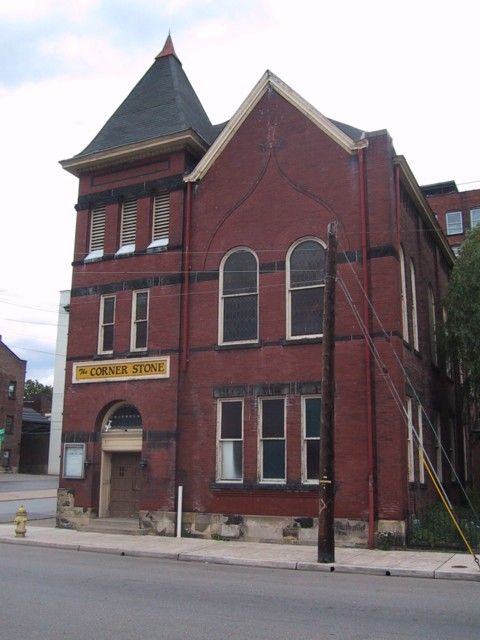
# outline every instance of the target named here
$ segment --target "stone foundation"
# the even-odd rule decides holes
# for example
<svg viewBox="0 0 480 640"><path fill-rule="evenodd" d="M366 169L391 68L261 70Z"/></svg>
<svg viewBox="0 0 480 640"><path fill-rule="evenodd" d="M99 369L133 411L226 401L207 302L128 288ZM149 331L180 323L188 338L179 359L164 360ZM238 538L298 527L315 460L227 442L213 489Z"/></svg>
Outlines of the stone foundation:
<svg viewBox="0 0 480 640"><path fill-rule="evenodd" d="M67 489L58 489L57 494L57 501L56 524L57 528L76 529L89 523L92 517L96 517L96 515L91 508L75 507L74 500L74 491Z"/></svg>
<svg viewBox="0 0 480 640"><path fill-rule="evenodd" d="M185 512L182 517L182 536L203 539L234 540L291 544L316 545L318 536L318 519L307 517L232 515ZM91 508L75 507L74 491L59 488L57 500L57 527L76 529L87 525L98 516ZM368 524L363 520L339 519L335 520L335 546L340 547L366 547L368 539ZM139 514L139 526L146 534L172 537L176 535L176 512L142 510ZM379 546L386 545L398 547L403 546L405 542L405 523L401 521L378 520L376 540Z"/></svg>

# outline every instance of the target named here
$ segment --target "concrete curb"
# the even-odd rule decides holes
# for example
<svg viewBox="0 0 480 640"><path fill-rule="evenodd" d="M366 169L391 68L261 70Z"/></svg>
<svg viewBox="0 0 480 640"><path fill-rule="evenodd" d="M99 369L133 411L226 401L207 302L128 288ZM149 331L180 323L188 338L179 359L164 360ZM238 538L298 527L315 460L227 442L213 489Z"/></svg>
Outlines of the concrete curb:
<svg viewBox="0 0 480 640"><path fill-rule="evenodd" d="M435 567L417 569L385 564L380 565L372 564L349 564L344 562L321 564L309 561L268 559L241 557L228 555L229 550L225 548L225 555L219 547L217 555L211 553L206 549L178 551L180 550L133 549L121 539L115 545L106 540L106 545L95 543L87 544L76 541L70 542L66 541L40 540L25 538L8 537L0 535L0 543L47 548L133 557L157 559L166 559L185 562L197 562L224 565L306 571L328 573L357 574L396 577L405 577L450 580L463 580L480 582L480 571L476 572L465 566L465 571L457 571L448 567L448 563L454 559L452 555L447 562L437 562Z"/></svg>

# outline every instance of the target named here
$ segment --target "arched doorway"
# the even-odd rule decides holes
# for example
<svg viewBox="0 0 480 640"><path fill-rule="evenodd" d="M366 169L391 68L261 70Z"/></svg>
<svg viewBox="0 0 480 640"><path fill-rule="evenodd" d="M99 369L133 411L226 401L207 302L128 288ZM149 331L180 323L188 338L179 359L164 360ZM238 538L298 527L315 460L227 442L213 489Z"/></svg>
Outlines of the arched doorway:
<svg viewBox="0 0 480 640"><path fill-rule="evenodd" d="M101 436L102 456L99 517L110 517L115 518L138 517L141 476L142 424L142 419L138 410L135 406L125 402L118 402L107 411L102 422Z"/></svg>

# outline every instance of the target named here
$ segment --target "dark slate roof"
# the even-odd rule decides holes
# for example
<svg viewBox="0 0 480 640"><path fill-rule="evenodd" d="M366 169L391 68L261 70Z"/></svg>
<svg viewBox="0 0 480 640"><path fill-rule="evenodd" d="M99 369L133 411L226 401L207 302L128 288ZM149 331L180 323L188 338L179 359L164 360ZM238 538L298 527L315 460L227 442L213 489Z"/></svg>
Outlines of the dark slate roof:
<svg viewBox="0 0 480 640"><path fill-rule="evenodd" d="M458 188L454 180L450 180L452 181L448 181L437 183L421 186L420 188L424 196L428 197L429 196L442 195L452 193L458 193Z"/></svg>
<svg viewBox="0 0 480 640"><path fill-rule="evenodd" d="M50 419L44 416L30 407L24 407L22 410L22 422L46 425L50 425Z"/></svg>
<svg viewBox="0 0 480 640"><path fill-rule="evenodd" d="M358 141L363 136L365 132L357 128L347 124L329 118L330 122L337 127L354 141Z"/></svg>
<svg viewBox="0 0 480 640"><path fill-rule="evenodd" d="M217 134L187 77L180 62L174 53L162 54L156 58L154 63L91 142L76 158L109 150L117 147L140 142L190 130L194 130L206 143L211 144Z"/></svg>

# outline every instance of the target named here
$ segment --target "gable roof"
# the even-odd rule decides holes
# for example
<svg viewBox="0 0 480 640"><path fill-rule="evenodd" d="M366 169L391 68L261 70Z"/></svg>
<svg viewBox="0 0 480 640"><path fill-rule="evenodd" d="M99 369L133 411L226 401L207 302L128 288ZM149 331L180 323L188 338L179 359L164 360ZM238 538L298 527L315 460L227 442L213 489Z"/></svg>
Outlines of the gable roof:
<svg viewBox="0 0 480 640"><path fill-rule="evenodd" d="M201 179L219 156L250 113L270 87L307 117L346 151L351 154L357 149L368 145L364 131L327 118L268 69L263 75L239 108L223 129L207 152L199 162L191 173L183 178L187 182L193 182Z"/></svg>
<svg viewBox="0 0 480 640"><path fill-rule="evenodd" d="M121 155L121 149L130 150L144 143L159 142L163 139L174 136L181 138L178 134L185 134L195 138L196 144L205 150L214 140L216 132L186 75L176 54L170 36L168 36L165 46L149 69L85 149L72 158L61 162L64 168L75 173L83 166L88 166L90 160Z"/></svg>

